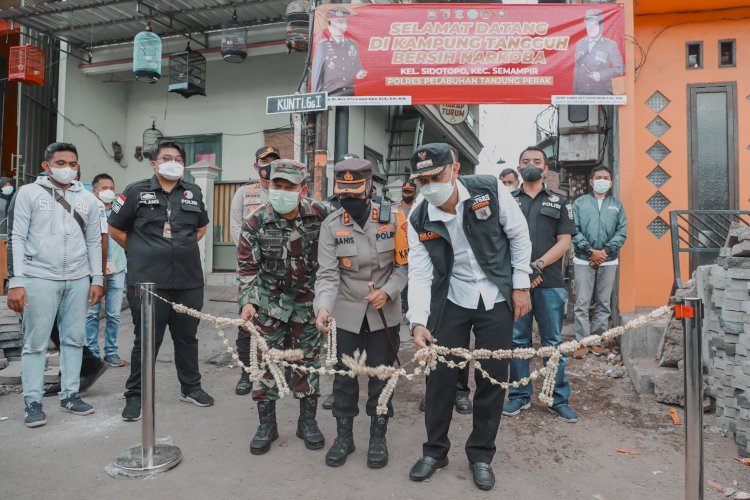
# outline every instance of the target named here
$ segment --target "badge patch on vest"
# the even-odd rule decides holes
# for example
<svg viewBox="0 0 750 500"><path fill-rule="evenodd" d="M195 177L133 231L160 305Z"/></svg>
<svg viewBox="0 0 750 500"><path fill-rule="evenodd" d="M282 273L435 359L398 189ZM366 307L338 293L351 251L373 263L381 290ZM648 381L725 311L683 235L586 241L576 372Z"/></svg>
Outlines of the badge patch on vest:
<svg viewBox="0 0 750 500"><path fill-rule="evenodd" d="M350 236L351 234L351 232L346 230L339 230L334 234L337 236L343 237L346 236Z"/></svg>
<svg viewBox="0 0 750 500"><path fill-rule="evenodd" d="M351 225L351 218L349 213L347 212L345 212L343 216L343 220L344 224L349 225Z"/></svg>
<svg viewBox="0 0 750 500"><path fill-rule="evenodd" d="M379 212L378 208L373 207L372 210L372 220L377 222L379 219Z"/></svg>
<svg viewBox="0 0 750 500"><path fill-rule="evenodd" d="M380 233L392 231L394 230L394 228L393 224L386 224L378 226L377 231Z"/></svg>
<svg viewBox="0 0 750 500"><path fill-rule="evenodd" d="M426 231L428 232L419 233L419 240L421 241L425 241L429 240L438 239L442 236L434 232Z"/></svg>
<svg viewBox="0 0 750 500"><path fill-rule="evenodd" d="M566 206L569 219L572 220L574 220L573 212L571 203L566 205Z"/></svg>
<svg viewBox="0 0 750 500"><path fill-rule="evenodd" d="M346 268L351 268L352 266L352 260L348 257L342 257L341 260L341 265Z"/></svg>
<svg viewBox="0 0 750 500"><path fill-rule="evenodd" d="M484 194L474 198L472 203L471 208L478 220L487 220L491 216L490 199L490 194Z"/></svg>

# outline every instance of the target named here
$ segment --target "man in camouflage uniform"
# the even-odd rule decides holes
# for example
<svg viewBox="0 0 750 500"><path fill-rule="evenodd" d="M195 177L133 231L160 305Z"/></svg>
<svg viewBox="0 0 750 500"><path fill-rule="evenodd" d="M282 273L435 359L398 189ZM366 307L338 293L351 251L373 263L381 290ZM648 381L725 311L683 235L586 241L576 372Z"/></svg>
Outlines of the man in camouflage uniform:
<svg viewBox="0 0 750 500"><path fill-rule="evenodd" d="M301 350L303 355L302 366L320 368L321 332L316 328L313 307L315 274L318 268L317 245L322 221L334 210L330 205L307 198L306 166L293 160L281 159L271 162L269 201L244 221L237 250L238 264L239 299L242 319L252 320L271 348L282 349L286 347ZM303 439L308 449L321 449L326 442L315 421L319 389L318 375L304 373L296 368L292 373L291 382L294 397L300 400L300 413L296 435ZM253 398L257 403L260 425L250 444L250 453L258 455L266 453L278 435L275 411L275 404L279 396L275 380L269 371L253 392Z"/></svg>
<svg viewBox="0 0 750 500"><path fill-rule="evenodd" d="M230 212L230 233L235 246L239 244L240 232L243 220L255 211L258 207L267 203L268 199L270 164L273 160L281 158L278 149L271 146L263 146L256 151L254 167L259 177L258 181L250 182L238 188L233 197ZM239 327L236 346L240 361L245 365L249 364L250 334L244 329ZM247 373L243 370L234 391L238 395L246 395L252 391L252 384Z"/></svg>
<svg viewBox="0 0 750 500"><path fill-rule="evenodd" d="M347 23L351 14L349 10L343 7L335 7L326 12L325 17L329 24L328 29L323 32L322 37L315 49L315 54L311 69L312 73L312 91L317 92L327 92L332 96L355 96L355 79L360 80L366 77L367 71L363 69L359 56L359 50L356 42L346 37Z"/></svg>
<svg viewBox="0 0 750 500"><path fill-rule="evenodd" d="M601 9L587 9L584 20L587 36L576 44L576 58L575 63L573 93L587 95L613 95L612 78L622 75L624 70L623 60L616 42L602 36L603 15Z"/></svg>

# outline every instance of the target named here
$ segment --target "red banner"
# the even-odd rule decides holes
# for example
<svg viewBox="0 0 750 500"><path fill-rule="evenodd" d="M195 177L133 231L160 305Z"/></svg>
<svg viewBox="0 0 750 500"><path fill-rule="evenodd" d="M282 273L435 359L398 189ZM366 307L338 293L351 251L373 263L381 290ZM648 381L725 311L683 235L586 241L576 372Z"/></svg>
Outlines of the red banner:
<svg viewBox="0 0 750 500"><path fill-rule="evenodd" d="M312 92L326 91L333 97L352 96L361 97L410 96L413 104L549 103L553 96L576 96L582 102L605 101L623 93L624 13L622 4L554 5L445 4L326 4L316 9L313 57L310 86ZM373 99L363 99L364 103L374 104Z"/></svg>

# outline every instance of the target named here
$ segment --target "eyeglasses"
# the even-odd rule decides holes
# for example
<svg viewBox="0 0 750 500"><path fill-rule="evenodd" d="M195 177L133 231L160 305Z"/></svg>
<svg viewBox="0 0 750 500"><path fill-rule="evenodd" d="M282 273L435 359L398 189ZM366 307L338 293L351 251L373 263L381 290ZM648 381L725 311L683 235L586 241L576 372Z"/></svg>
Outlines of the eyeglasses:
<svg viewBox="0 0 750 500"><path fill-rule="evenodd" d="M183 165L184 165L184 159L178 156L177 157L173 157L168 155L164 155L157 158L157 162L162 163L171 162L169 161L174 161Z"/></svg>

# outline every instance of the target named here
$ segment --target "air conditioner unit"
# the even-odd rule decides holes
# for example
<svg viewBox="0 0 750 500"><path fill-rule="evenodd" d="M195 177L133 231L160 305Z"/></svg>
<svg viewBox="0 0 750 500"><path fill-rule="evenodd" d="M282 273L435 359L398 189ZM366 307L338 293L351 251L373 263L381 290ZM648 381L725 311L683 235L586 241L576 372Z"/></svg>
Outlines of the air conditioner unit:
<svg viewBox="0 0 750 500"><path fill-rule="evenodd" d="M604 118L599 106L595 105L561 105L559 111L558 127L560 135L587 133L603 133L605 129L606 125Z"/></svg>

